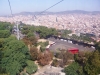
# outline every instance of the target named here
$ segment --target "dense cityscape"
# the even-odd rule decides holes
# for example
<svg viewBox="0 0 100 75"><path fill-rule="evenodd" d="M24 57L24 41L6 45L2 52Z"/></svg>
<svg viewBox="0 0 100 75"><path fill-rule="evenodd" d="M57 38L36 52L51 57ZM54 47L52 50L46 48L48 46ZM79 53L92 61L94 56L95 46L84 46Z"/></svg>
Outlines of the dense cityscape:
<svg viewBox="0 0 100 75"><path fill-rule="evenodd" d="M18 21L22 21L20 22L30 25L40 26L39 25L45 26L51 28L62 29L66 29L74 31L72 32L78 35L81 33L87 33L94 34L97 38L95 39L100 40L99 38L100 36L100 16L99 18L100 14L99 13L97 14L91 14L93 13L88 14L76 13L76 14L74 13L72 14L55 14L51 15L53 14L48 15L50 14L44 15L17 15L12 18L13 17L0 17L0 21L6 22L10 22L12 23Z"/></svg>

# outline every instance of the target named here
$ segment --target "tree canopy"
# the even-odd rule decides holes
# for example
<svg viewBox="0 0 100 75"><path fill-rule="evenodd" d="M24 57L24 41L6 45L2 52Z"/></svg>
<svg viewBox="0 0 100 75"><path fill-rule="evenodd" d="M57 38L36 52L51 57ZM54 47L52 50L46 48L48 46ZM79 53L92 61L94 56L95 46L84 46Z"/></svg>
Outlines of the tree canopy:
<svg viewBox="0 0 100 75"><path fill-rule="evenodd" d="M79 64L75 62L72 63L72 64L67 67L65 67L64 71L66 74L67 75L78 75L78 72L77 72L79 68Z"/></svg>
<svg viewBox="0 0 100 75"><path fill-rule="evenodd" d="M10 36L12 31L13 25L9 23L5 22L0 22L0 38L6 38Z"/></svg>
<svg viewBox="0 0 100 75"><path fill-rule="evenodd" d="M0 30L0 38L6 38L10 36L11 34L9 30Z"/></svg>
<svg viewBox="0 0 100 75"><path fill-rule="evenodd" d="M30 50L30 52L32 60L35 60L33 61L37 60L38 56L39 53L37 48L35 47L31 47Z"/></svg>
<svg viewBox="0 0 100 75"><path fill-rule="evenodd" d="M5 69L7 73L10 73L10 75L14 75L19 74L22 69L23 71L23 69L26 64L26 60L30 59L30 57L28 49L22 41L15 40L11 40L11 41L6 42L6 44L4 44L4 47L2 52L3 56L1 60L1 64L3 69Z"/></svg>
<svg viewBox="0 0 100 75"><path fill-rule="evenodd" d="M84 69L87 75L96 75L100 74L100 54L97 50L95 51L91 54L90 55L88 58L88 59L84 67Z"/></svg>
<svg viewBox="0 0 100 75"><path fill-rule="evenodd" d="M48 28L44 26L24 26L22 30L21 30L23 34L26 34L28 36L32 35L36 32L39 34L40 38L47 38L53 35L56 35L57 33L56 29L52 28Z"/></svg>
<svg viewBox="0 0 100 75"><path fill-rule="evenodd" d="M29 60L26 61L27 65L26 68L26 72L29 74L35 73L37 70L37 65L35 65L33 61Z"/></svg>

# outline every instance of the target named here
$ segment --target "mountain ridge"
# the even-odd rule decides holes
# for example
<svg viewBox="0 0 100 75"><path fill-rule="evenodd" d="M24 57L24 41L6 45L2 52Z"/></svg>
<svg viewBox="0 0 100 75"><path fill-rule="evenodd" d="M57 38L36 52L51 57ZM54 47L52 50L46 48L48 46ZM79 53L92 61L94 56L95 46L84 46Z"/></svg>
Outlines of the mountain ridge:
<svg viewBox="0 0 100 75"><path fill-rule="evenodd" d="M42 12L23 12L15 14L16 15L43 15L46 14L44 15L49 14L75 14L73 13L80 14L91 14L89 13L94 14L100 13L100 11L90 11L78 10L68 10L70 11L66 11L54 12L48 12L50 11Z"/></svg>

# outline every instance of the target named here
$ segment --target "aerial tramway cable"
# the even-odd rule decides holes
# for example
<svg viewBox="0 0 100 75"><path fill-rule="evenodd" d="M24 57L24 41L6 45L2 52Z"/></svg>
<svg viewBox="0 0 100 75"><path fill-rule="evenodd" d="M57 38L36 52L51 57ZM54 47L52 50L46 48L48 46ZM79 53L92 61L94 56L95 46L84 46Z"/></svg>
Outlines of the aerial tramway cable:
<svg viewBox="0 0 100 75"><path fill-rule="evenodd" d="M9 0L8 1L10 9L11 15L12 16L13 16L12 11L11 5Z"/></svg>
<svg viewBox="0 0 100 75"><path fill-rule="evenodd" d="M57 5L63 1L65 0L62 0L60 1L46 9L39 14L43 13L48 10Z"/></svg>
<svg viewBox="0 0 100 75"><path fill-rule="evenodd" d="M45 12L53 7L57 5L63 1L65 0L62 0L58 2L51 6L39 13L37 14L39 15ZM35 15L34 15L35 17L37 16Z"/></svg>

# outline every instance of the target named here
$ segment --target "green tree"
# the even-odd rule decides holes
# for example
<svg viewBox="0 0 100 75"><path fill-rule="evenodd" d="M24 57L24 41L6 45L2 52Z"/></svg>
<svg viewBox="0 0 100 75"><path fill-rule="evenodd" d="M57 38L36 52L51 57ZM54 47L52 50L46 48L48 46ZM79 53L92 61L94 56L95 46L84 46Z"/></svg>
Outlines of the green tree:
<svg viewBox="0 0 100 75"><path fill-rule="evenodd" d="M22 34L25 34L27 37L34 36L35 26L25 26L27 25L23 26L23 28L21 30Z"/></svg>
<svg viewBox="0 0 100 75"><path fill-rule="evenodd" d="M75 40L79 40L79 37L76 35L74 34L73 33L71 38Z"/></svg>
<svg viewBox="0 0 100 75"><path fill-rule="evenodd" d="M26 71L29 75L30 74L35 73L37 70L37 65L35 65L35 63L33 61L29 60L27 60L26 64L27 62Z"/></svg>
<svg viewBox="0 0 100 75"><path fill-rule="evenodd" d="M37 44L41 45L40 50L42 52L44 52L46 50L46 46L50 44L49 43L48 41L44 42L40 42Z"/></svg>
<svg viewBox="0 0 100 75"><path fill-rule="evenodd" d="M10 36L11 34L9 30L0 30L0 38L6 38Z"/></svg>
<svg viewBox="0 0 100 75"><path fill-rule="evenodd" d="M29 37L30 36L32 36L34 32L38 34L39 34L40 38L47 38L53 35L57 35L57 30L53 28L48 28L44 26L23 26L23 29L21 29L22 33Z"/></svg>
<svg viewBox="0 0 100 75"><path fill-rule="evenodd" d="M95 51L92 53L90 55L87 59L88 59L86 62L85 67L84 65L84 69L87 75L96 75L100 74L100 55L99 51L95 50L97 51Z"/></svg>
<svg viewBox="0 0 100 75"><path fill-rule="evenodd" d="M8 30L12 31L13 25L11 23L7 22L0 22L0 30Z"/></svg>
<svg viewBox="0 0 100 75"><path fill-rule="evenodd" d="M40 36L40 38L47 38L53 35L56 35L57 33L57 31L53 28L48 28L44 26L37 26L39 27L35 27L37 28L36 31Z"/></svg>
<svg viewBox="0 0 100 75"><path fill-rule="evenodd" d="M97 42L95 45L96 51L97 49L100 53L100 42Z"/></svg>
<svg viewBox="0 0 100 75"><path fill-rule="evenodd" d="M41 53L42 51L43 53L46 49L46 47L42 46L40 48Z"/></svg>
<svg viewBox="0 0 100 75"><path fill-rule="evenodd" d="M11 74L9 75L15 75L20 73L20 70L21 72L26 65L26 60L30 59L30 57L28 49L22 41L14 40L8 41L8 39L5 41L7 41L5 45L4 43L4 47L2 52L3 56L3 57L1 61L2 68L5 69L6 72L9 73Z"/></svg>
<svg viewBox="0 0 100 75"><path fill-rule="evenodd" d="M34 36L35 36L33 32L29 32L27 35L28 38Z"/></svg>
<svg viewBox="0 0 100 75"><path fill-rule="evenodd" d="M23 34L27 35L30 31L29 30L29 26L23 26L22 31L21 29L22 34Z"/></svg>
<svg viewBox="0 0 100 75"><path fill-rule="evenodd" d="M79 64L75 62L73 62L73 63L69 65L69 66L64 68L64 73L65 71L66 75L78 75Z"/></svg>
<svg viewBox="0 0 100 75"><path fill-rule="evenodd" d="M5 38L4 40L4 38L0 38L0 52L2 50Z"/></svg>
<svg viewBox="0 0 100 75"><path fill-rule="evenodd" d="M60 30L59 32L63 38L68 38L69 37L68 33L69 34L73 32L70 30Z"/></svg>

